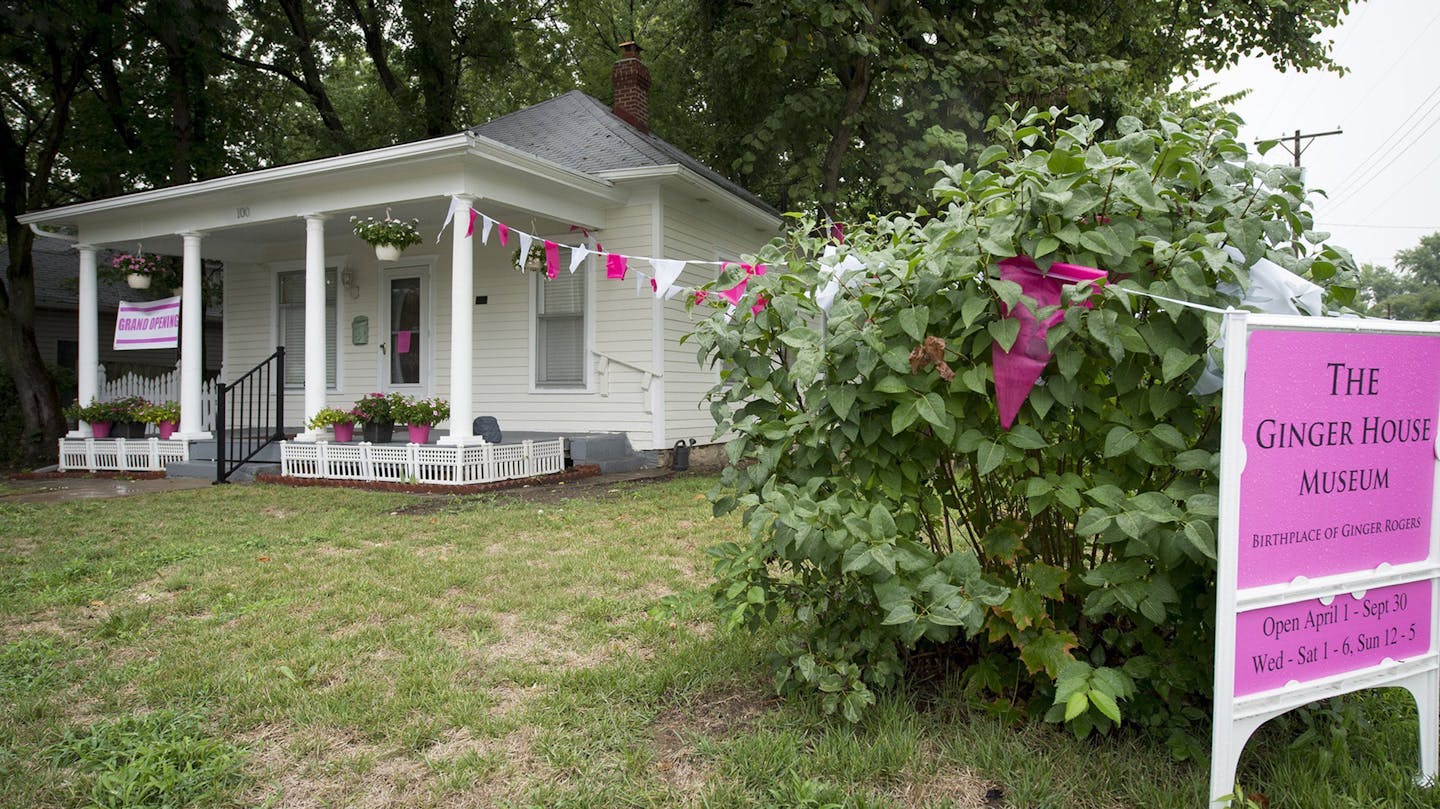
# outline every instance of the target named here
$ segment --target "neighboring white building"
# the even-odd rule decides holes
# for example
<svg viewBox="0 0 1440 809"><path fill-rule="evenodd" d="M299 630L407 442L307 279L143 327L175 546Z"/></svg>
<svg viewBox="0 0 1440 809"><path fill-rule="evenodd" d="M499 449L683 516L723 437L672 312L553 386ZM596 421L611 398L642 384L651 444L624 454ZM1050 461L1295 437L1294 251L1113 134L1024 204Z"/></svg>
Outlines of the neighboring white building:
<svg viewBox="0 0 1440 809"><path fill-rule="evenodd" d="M611 282L593 255L584 270L548 281L542 273L517 273L512 257L516 245L465 237L468 206L498 221L564 244L580 244L586 231L610 253L712 261L752 253L778 233L782 222L774 210L647 130L648 73L632 50L616 66L618 110L574 91L455 135L44 210L21 217L32 228L78 230L80 265L79 398L95 392L96 336L94 264L97 251L144 242L147 250L184 255L186 298L198 285L201 259L225 261L223 369L228 382L285 344L287 351L285 425L295 430L324 405L343 407L372 391L397 391L452 400L448 444L469 443L473 416L495 415L507 431L624 433L636 449L664 449L680 439L710 440L714 425L701 401L718 372L698 367L693 349L678 342L692 325L682 297L668 301L637 292L633 281ZM397 219L419 218L424 243L385 263L350 230L351 215L381 217L388 209ZM181 439L208 439L196 420L201 369L183 366ZM690 267L681 282L693 286L714 279L716 267ZM199 340L201 322L182 311L182 345ZM434 240L453 198L463 207L440 244Z"/></svg>

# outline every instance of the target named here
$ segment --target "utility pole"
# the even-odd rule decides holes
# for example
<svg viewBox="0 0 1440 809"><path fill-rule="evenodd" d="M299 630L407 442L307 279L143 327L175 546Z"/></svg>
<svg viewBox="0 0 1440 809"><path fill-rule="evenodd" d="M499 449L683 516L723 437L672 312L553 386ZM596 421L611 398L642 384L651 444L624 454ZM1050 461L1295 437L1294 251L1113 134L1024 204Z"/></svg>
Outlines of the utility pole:
<svg viewBox="0 0 1440 809"><path fill-rule="evenodd" d="M1343 130L1339 129L1331 131L1317 133L1303 134L1298 128L1293 134L1274 139L1278 141L1280 145L1293 155L1294 166L1297 168L1301 167L1301 155L1304 149L1309 146L1308 141L1320 137L1343 134ZM1288 140L1293 141L1293 145L1285 142ZM1302 139L1307 142L1302 146ZM1257 144L1264 141L1256 140Z"/></svg>

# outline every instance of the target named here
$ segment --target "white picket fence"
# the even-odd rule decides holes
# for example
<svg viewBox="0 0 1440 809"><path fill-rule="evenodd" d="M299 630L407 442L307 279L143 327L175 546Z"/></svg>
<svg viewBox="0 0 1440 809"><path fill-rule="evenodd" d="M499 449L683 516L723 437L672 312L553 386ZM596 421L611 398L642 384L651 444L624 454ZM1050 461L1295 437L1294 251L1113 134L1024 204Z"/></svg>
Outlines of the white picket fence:
<svg viewBox="0 0 1440 809"><path fill-rule="evenodd" d="M564 441L557 439L525 442L518 444L484 444L461 447L429 444L383 445L341 443L284 441L280 444L282 474L295 477L453 485L462 485L554 474L564 470Z"/></svg>
<svg viewBox="0 0 1440 809"><path fill-rule="evenodd" d="M59 471L79 470L102 471L165 471L167 463L189 461L189 442L182 440L164 440L151 437L143 439L75 439L63 438L59 440Z"/></svg>
<svg viewBox="0 0 1440 809"><path fill-rule="evenodd" d="M180 400L180 370L178 366L173 370L157 377L144 377L131 373L110 381L106 377L105 367L102 363L99 369L98 401L114 401L133 396L137 396L156 403ZM218 377L202 382L201 395L201 427L208 432L215 428L216 388Z"/></svg>

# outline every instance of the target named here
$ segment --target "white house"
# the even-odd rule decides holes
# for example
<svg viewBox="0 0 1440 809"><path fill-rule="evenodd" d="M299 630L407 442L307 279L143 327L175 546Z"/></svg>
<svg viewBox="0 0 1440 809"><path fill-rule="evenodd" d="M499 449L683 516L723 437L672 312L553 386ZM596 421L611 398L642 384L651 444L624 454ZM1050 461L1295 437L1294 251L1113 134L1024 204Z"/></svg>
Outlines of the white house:
<svg viewBox="0 0 1440 809"><path fill-rule="evenodd" d="M454 135L50 209L21 218L39 233L78 232L80 300L78 362L80 400L95 394L98 335L95 272L96 251L143 241L147 249L184 255L184 299L198 298L201 259L225 261L223 376L232 381L284 345L286 356L283 424L301 432L296 441L325 443L322 433L302 430L310 415L327 406L344 407L374 391L446 397L453 410L439 447L473 447L472 418L494 415L506 430L534 433L624 433L636 449L661 449L681 439L710 440L714 425L700 399L716 379L678 339L692 327L681 298L667 300L630 281L607 280L603 263L592 256L576 271L548 280L543 273L517 271L510 246L466 235L470 208L499 223L567 245L598 241L608 253L703 261L739 259L779 233L776 211L647 130L649 74L632 45L614 67L617 105L613 110L577 90ZM212 439L198 421L201 373L199 346L202 312L183 307L180 442ZM350 216L382 216L387 210L400 219L419 218L425 242L384 263L351 231ZM693 286L714 279L718 267L691 264L680 282ZM437 233L452 203L460 208L439 245ZM88 424L70 438L87 439Z"/></svg>

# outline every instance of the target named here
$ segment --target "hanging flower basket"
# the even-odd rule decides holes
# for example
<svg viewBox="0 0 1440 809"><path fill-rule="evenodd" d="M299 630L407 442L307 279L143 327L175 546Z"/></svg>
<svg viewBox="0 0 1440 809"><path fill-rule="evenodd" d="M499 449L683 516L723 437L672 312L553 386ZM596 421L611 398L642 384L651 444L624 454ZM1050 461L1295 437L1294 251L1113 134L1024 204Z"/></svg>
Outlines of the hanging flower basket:
<svg viewBox="0 0 1440 809"><path fill-rule="evenodd" d="M112 259L112 267L117 271L126 275L126 282L130 288L139 290L148 289L151 285L153 276L161 272L161 268L156 257L147 255L137 249L135 254L124 253L116 256Z"/></svg>
<svg viewBox="0 0 1440 809"><path fill-rule="evenodd" d="M384 261L392 261L398 259L403 249L421 242L418 226L418 218L407 221L391 218L388 208L385 218L378 220L369 217L363 218L352 216L350 220L354 234L375 248L377 259Z"/></svg>

